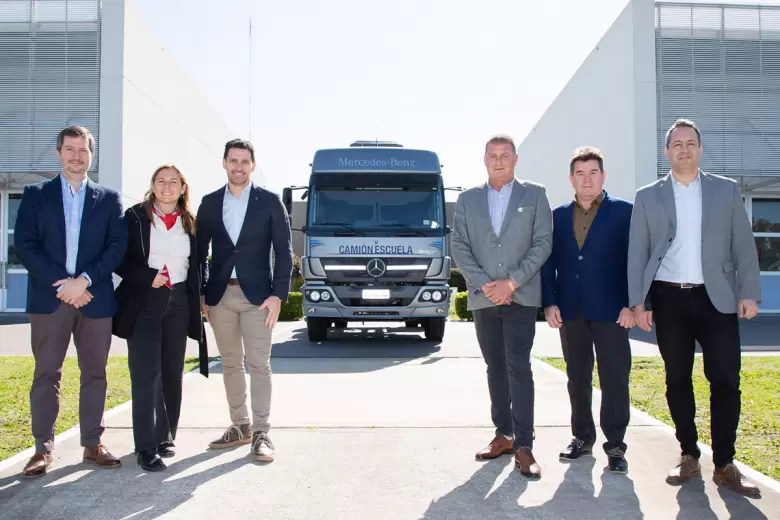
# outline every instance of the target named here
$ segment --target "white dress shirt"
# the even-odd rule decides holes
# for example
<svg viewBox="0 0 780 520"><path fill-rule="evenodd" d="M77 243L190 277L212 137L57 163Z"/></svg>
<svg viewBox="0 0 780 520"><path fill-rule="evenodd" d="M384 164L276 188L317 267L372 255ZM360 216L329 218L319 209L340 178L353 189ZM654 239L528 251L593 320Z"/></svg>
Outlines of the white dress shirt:
<svg viewBox="0 0 780 520"><path fill-rule="evenodd" d="M502 186L499 192L488 184L488 204L492 227L497 237L500 234L512 192L514 181L514 177L510 182Z"/></svg>
<svg viewBox="0 0 780 520"><path fill-rule="evenodd" d="M660 265L655 277L656 280L680 283L703 284L702 256L701 258L702 240L701 232L702 226L702 205L701 176L699 173L695 180L687 186L677 181L674 176L670 175L674 194L677 225L675 237Z"/></svg>
<svg viewBox="0 0 780 520"><path fill-rule="evenodd" d="M234 245L237 245L238 240L244 221L253 184L251 181L241 192L239 196L235 197L226 185L223 202L223 223ZM231 277L237 278L236 270L234 266Z"/></svg>
<svg viewBox="0 0 780 520"><path fill-rule="evenodd" d="M181 217L177 218L176 223L168 230L164 222L157 214L153 212L154 224L150 229L150 249L148 261L149 267L159 270L167 266L170 283L175 284L186 281L189 267L190 239L183 227Z"/></svg>

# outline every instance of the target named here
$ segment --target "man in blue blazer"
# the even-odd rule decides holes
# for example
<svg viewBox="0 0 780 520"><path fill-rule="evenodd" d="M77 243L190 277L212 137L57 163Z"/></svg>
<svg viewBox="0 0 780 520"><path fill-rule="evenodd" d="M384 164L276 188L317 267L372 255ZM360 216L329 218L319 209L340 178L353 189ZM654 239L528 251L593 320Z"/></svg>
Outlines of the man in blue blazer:
<svg viewBox="0 0 780 520"><path fill-rule="evenodd" d="M209 444L211 449L218 449L251 443L251 455L256 461L269 462L274 459L275 449L269 435L269 421L272 390L270 360L273 328L278 320L282 301L287 300L293 263L290 224L286 210L278 195L252 184L251 177L256 165L253 145L247 141L236 139L226 143L222 164L227 173L227 185L204 197L198 211L197 237L201 268L203 272L202 307L211 324L222 360L223 376L232 425L218 438ZM247 409L246 381L244 369L244 358L249 369L252 415L251 419ZM210 245L212 252L210 265L206 260ZM271 266L271 251L275 258Z"/></svg>
<svg viewBox="0 0 780 520"><path fill-rule="evenodd" d="M87 176L94 154L95 140L87 128L75 126L61 131L57 139L57 154L62 165L61 174L50 180L25 187L18 213L14 235L16 254L29 273L27 303L31 326L32 351L35 361L34 379L30 393L32 431L36 444L36 452L22 472L26 478L45 475L52 462L55 425L59 410L59 391L62 367L72 334L76 347L81 375L79 418L84 461L105 468L117 468L121 464L100 442L104 430L103 415L107 390L106 365L112 337L112 318L117 309L111 273L121 264L127 245L127 230L122 218L122 205L118 193L91 181Z"/></svg>
<svg viewBox="0 0 780 520"><path fill-rule="evenodd" d="M554 228L552 253L542 269L543 302L546 320L551 327L559 329L567 369L573 439L559 457L570 460L591 452L596 439L596 432L592 415L592 377L595 347L602 396L600 422L606 441L603 446L609 458L609 470L622 473L627 472L624 437L630 416L629 389L631 354L628 333L635 321L628 304L628 289L626 272L632 204L624 200L613 198L603 190L605 175L602 154L597 148L584 147L576 149L570 162L570 180L575 192L574 200L560 206L553 211Z"/></svg>

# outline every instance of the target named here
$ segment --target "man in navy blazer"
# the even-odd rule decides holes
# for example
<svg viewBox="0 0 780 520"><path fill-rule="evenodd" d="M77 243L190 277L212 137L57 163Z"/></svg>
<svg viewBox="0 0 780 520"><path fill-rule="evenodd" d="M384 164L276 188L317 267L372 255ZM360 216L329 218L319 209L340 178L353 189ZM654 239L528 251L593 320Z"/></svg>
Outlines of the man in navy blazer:
<svg viewBox="0 0 780 520"><path fill-rule="evenodd" d="M222 360L225 389L230 411L231 424L219 438L210 443L210 448L217 449L251 443L251 455L256 461L269 462L274 459L275 449L269 435L269 421L272 390L270 360L273 328L278 320L282 301L287 299L293 263L290 223L286 210L278 195L252 184L251 177L256 165L253 146L248 141L237 139L226 143L222 164L227 173L227 185L204 197L198 211L197 236L201 267L203 271L202 307L211 324ZM245 357L249 371L252 413L251 421L246 404ZM206 260L210 245L212 252L210 266ZM274 255L273 268L271 264L272 250Z"/></svg>
<svg viewBox="0 0 780 520"><path fill-rule="evenodd" d="M61 174L50 180L25 187L18 213L14 236L16 254L29 273L27 303L31 327L32 350L35 361L34 379L30 393L32 431L36 444L36 452L23 470L25 478L45 475L52 461L55 425L59 410L59 391L62 365L72 336L76 347L81 375L80 398L80 430L85 462L105 468L119 468L120 463L100 442L104 430L103 415L107 390L106 365L112 337L112 318L117 310L112 275L123 259L127 246L127 230L123 220L121 200L117 192L92 182L87 176L95 150L95 140L87 128L75 126L61 131L57 139L57 154L62 165Z"/></svg>
<svg viewBox="0 0 780 520"><path fill-rule="evenodd" d="M629 382L631 355L628 333L634 322L633 314L628 305L628 289L626 272L632 204L624 200L613 198L603 190L605 176L602 152L589 146L576 149L570 162L570 180L575 192L574 200L560 206L553 211L554 228L552 253L542 269L542 296L546 320L551 327L560 329L563 352L567 367L568 387L572 411L571 420L573 439L559 456L569 461L591 451L597 438L592 413L592 377L595 347L602 397L600 422L606 441L603 446L608 455L610 471L625 473L627 469L624 438L630 415Z"/></svg>

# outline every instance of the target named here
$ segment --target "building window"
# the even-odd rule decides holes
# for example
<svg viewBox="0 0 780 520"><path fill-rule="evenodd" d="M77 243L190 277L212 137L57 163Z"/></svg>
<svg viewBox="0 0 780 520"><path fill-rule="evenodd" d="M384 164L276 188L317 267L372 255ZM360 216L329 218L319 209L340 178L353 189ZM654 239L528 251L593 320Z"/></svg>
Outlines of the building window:
<svg viewBox="0 0 780 520"><path fill-rule="evenodd" d="M775 199L767 198L753 198L751 202L752 208L752 224L759 260L761 272L780 272L780 198Z"/></svg>

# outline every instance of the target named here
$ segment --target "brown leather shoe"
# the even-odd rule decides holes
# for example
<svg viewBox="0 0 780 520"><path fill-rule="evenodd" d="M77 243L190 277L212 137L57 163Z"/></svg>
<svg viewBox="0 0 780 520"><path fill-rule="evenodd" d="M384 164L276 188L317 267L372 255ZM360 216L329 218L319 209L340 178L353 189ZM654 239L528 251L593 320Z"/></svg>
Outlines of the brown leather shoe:
<svg viewBox="0 0 780 520"><path fill-rule="evenodd" d="M725 485L729 487L734 491L741 494L754 496L762 494L760 489L754 484L746 479L739 470L733 463L729 463L722 469L714 468L713 481L719 485Z"/></svg>
<svg viewBox="0 0 780 520"><path fill-rule="evenodd" d="M511 440L502 435L497 435L489 444L487 447L476 453L476 458L486 460L497 458L504 454L510 454L514 452Z"/></svg>
<svg viewBox="0 0 780 520"><path fill-rule="evenodd" d="M667 483L673 484L677 484L685 482L691 479L692 477L701 475L701 468L698 459L690 455L683 455L676 466L669 471L666 478Z"/></svg>
<svg viewBox="0 0 780 520"><path fill-rule="evenodd" d="M83 460L84 463L93 464L105 469L115 469L121 467L121 461L112 455L108 451L104 445L100 444L92 447L85 447L84 451Z"/></svg>
<svg viewBox="0 0 780 520"><path fill-rule="evenodd" d="M532 453L531 449L527 447L521 447L515 454L515 465L517 469L519 469L522 475L529 478L541 478L541 470Z"/></svg>
<svg viewBox="0 0 780 520"><path fill-rule="evenodd" d="M22 474L24 478L37 478L45 475L53 462L53 457L52 452L38 452L33 455L24 468Z"/></svg>

